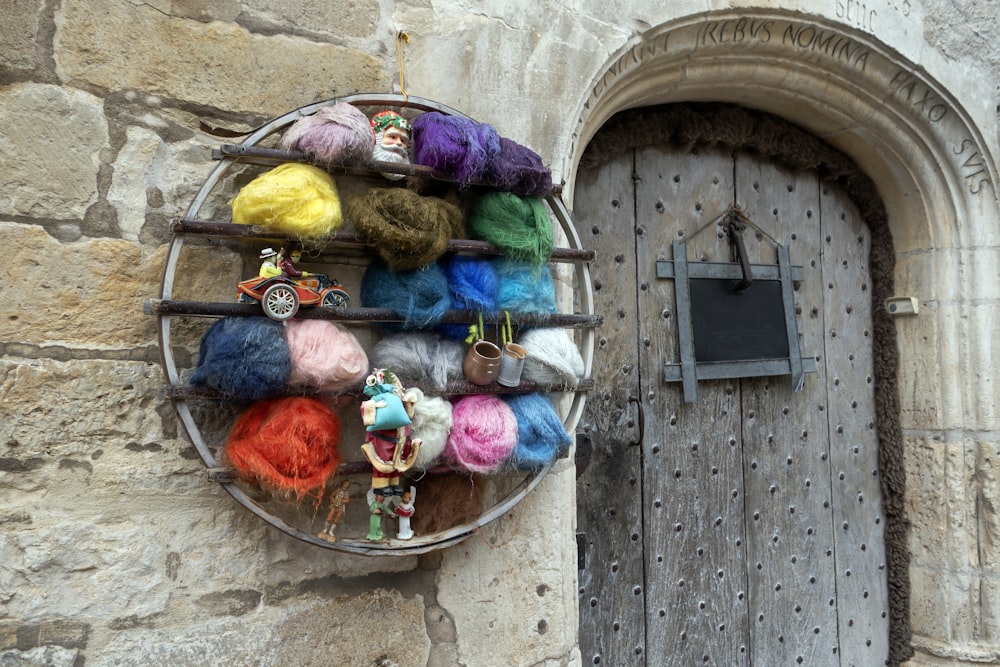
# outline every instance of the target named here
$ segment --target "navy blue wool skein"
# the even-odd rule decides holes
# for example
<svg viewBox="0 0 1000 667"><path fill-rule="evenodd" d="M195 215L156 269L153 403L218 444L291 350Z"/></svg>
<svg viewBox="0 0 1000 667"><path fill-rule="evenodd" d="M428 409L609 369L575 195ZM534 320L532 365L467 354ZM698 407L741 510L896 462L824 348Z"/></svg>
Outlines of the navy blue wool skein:
<svg viewBox="0 0 1000 667"><path fill-rule="evenodd" d="M513 466L522 471L537 470L552 462L569 447L572 441L549 398L538 393L505 396L505 401L514 413L517 422L518 442L512 461Z"/></svg>
<svg viewBox="0 0 1000 667"><path fill-rule="evenodd" d="M291 359L282 324L266 317L234 318L221 319L214 323L201 340L198 363L190 380L192 385L214 388L226 397L256 400L278 393L282 389L291 369Z"/></svg>
<svg viewBox="0 0 1000 667"><path fill-rule="evenodd" d="M435 327L449 310L451 304L447 280L441 267L435 263L421 269L393 272L380 260L374 260L368 266L362 278L360 289L362 307L391 309L401 317L403 323L376 323L377 327L385 331L410 331Z"/></svg>

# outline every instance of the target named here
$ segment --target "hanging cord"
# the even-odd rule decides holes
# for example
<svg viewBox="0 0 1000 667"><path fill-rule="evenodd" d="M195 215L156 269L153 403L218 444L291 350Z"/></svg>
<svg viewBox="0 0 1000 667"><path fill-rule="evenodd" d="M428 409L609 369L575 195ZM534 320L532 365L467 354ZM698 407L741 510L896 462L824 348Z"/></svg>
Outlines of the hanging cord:
<svg viewBox="0 0 1000 667"><path fill-rule="evenodd" d="M783 247L779 242L751 220L739 206L734 204L729 207L718 216L706 223L685 239L688 241L692 240L706 229L716 224L722 220L730 216L735 216L737 221L751 227L763 236L767 238L770 243L776 247Z"/></svg>
<svg viewBox="0 0 1000 667"><path fill-rule="evenodd" d="M505 321L501 326L501 346L505 348L508 343L513 343L514 341L511 324L509 311L504 310Z"/></svg>
<svg viewBox="0 0 1000 667"><path fill-rule="evenodd" d="M485 338L485 330L482 312L479 312L478 317L478 327L476 323L471 324L469 328L469 335L466 339L465 343L473 344L476 342Z"/></svg>
<svg viewBox="0 0 1000 667"><path fill-rule="evenodd" d="M410 37L405 31L398 31L396 35L396 42L400 92L403 96L403 106L407 105L408 97L408 93L406 92L404 66L403 47L404 43L409 45Z"/></svg>

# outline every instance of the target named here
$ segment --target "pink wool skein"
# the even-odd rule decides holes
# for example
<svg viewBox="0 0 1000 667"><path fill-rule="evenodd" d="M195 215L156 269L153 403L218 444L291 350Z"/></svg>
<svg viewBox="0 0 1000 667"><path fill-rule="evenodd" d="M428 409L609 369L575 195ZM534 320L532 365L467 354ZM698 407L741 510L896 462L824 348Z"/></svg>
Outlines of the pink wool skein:
<svg viewBox="0 0 1000 667"><path fill-rule="evenodd" d="M344 327L334 322L323 320L304 320L292 319L285 322L285 335L289 348L292 369L286 381L287 385L303 385L327 391L340 391L360 383L369 371L369 363L364 349L352 333Z"/></svg>
<svg viewBox="0 0 1000 667"><path fill-rule="evenodd" d="M516 418L510 407L494 395L471 395L462 398L454 404L452 412L453 423L443 456L445 460L463 469L478 473L496 472L510 458L516 448L518 440L518 431Z"/></svg>
<svg viewBox="0 0 1000 667"><path fill-rule="evenodd" d="M329 164L352 159L366 160L371 158L374 146L374 136L368 117L357 108L347 103L338 102L332 105L320 108L314 114L297 119L285 132L278 145L282 150L300 150L312 156L322 163Z"/></svg>

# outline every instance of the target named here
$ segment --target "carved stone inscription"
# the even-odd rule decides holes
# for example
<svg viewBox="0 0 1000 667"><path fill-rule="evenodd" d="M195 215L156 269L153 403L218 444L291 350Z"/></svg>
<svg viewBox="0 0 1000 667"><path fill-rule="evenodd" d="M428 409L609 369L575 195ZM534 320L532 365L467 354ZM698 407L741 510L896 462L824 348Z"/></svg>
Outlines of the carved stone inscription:
<svg viewBox="0 0 1000 667"><path fill-rule="evenodd" d="M903 68L866 44L839 31L834 26L790 21L783 18L757 17L731 17L689 25L650 37L620 54L596 81L577 126L583 126L591 108L621 80L645 65L655 63L662 68L662 61L678 60L678 72L683 70L685 59L695 55L749 48L764 55L769 53L811 62L821 69L844 71L848 69L874 91L883 90L885 103L899 106L917 122L928 125L948 148L953 165L964 180L968 194L976 196L993 191L992 171L974 136L945 95L912 70ZM911 0L833 0L838 19L872 33L880 18L897 20L911 16Z"/></svg>

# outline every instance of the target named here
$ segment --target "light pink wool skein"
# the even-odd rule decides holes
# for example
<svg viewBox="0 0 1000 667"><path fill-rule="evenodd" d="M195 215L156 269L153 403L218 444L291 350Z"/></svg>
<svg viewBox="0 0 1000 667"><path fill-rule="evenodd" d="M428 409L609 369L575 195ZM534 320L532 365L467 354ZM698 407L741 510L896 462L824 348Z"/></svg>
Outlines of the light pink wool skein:
<svg viewBox="0 0 1000 667"><path fill-rule="evenodd" d="M365 351L353 334L343 326L331 321L290 319L285 324L285 335L290 352L292 369L285 383L291 386L303 385L326 391L340 391L360 383L368 373L369 365Z"/></svg>
<svg viewBox="0 0 1000 667"><path fill-rule="evenodd" d="M374 136L367 116L354 106L343 102L338 102L332 105L320 108L314 114L297 119L285 132L277 145L284 150L300 150L315 158L318 162L328 164L354 159L366 160L371 158L374 145Z"/></svg>
<svg viewBox="0 0 1000 667"><path fill-rule="evenodd" d="M518 434L516 417L510 407L499 398L489 395L472 395L461 398L454 404L452 414L453 426L442 458L458 467L476 473L496 472L511 456L517 446Z"/></svg>

